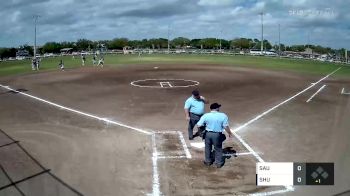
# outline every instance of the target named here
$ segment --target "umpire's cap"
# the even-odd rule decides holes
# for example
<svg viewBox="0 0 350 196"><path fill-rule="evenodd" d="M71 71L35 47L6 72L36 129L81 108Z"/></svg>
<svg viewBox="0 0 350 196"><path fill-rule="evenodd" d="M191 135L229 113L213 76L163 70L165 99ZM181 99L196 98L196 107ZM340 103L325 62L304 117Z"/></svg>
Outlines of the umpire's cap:
<svg viewBox="0 0 350 196"><path fill-rule="evenodd" d="M199 91L197 90L193 90L192 93L192 95L197 96L199 96Z"/></svg>
<svg viewBox="0 0 350 196"><path fill-rule="evenodd" d="M220 108L221 106L221 105L217 103L214 103L210 105L210 108L211 110Z"/></svg>

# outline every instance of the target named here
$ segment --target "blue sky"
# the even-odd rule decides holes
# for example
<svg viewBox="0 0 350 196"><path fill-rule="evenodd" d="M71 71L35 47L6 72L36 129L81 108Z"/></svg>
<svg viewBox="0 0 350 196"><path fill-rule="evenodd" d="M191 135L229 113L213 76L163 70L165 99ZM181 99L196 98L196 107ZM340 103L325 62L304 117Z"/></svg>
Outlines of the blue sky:
<svg viewBox="0 0 350 196"><path fill-rule="evenodd" d="M10 47L26 44L33 45L34 29L33 15L37 13L41 16L38 23L38 43L42 44L48 41L74 41L80 38L96 40L112 39L118 37L125 37L132 39L167 37L168 25L170 29L170 38L181 36L191 38L220 37L226 39L233 39L239 37L260 38L261 26L259 13L264 11L265 37L274 44L278 41L278 24L281 24L281 42L289 45L296 44L307 44L309 35L311 44L318 44L335 48L350 48L350 9L348 0L264 0L153 0L26 0L8 0L2 2L0 15L1 19L0 47Z"/></svg>

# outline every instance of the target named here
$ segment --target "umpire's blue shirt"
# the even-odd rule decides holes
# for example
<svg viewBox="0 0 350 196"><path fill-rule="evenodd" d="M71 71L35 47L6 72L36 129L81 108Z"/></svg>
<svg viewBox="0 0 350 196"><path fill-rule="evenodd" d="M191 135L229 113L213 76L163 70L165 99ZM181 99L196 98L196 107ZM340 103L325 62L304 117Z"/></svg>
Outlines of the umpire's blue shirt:
<svg viewBox="0 0 350 196"><path fill-rule="evenodd" d="M204 101L200 99L200 100L195 99L193 96L189 97L185 102L185 104L184 109L188 109L190 113L194 113L195 114L200 115L204 114L205 110L205 105Z"/></svg>
<svg viewBox="0 0 350 196"><path fill-rule="evenodd" d="M202 126L205 124L207 132L208 131L217 132L221 132L223 131L225 127L229 126L228 120L229 122L229 120L227 115L223 113L215 111L211 111L210 113L207 113L202 116L197 124L197 126Z"/></svg>

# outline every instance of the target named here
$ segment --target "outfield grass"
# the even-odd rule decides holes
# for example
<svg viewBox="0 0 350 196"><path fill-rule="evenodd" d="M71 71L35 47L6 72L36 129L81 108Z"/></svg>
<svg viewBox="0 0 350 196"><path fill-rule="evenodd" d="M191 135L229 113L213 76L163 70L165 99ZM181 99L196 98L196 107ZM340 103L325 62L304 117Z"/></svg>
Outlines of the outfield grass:
<svg viewBox="0 0 350 196"><path fill-rule="evenodd" d="M141 56L135 55L109 55L105 56L105 64L108 66L118 66L132 64L172 64L176 63L193 64L219 64L237 66L252 67L262 69L268 69L290 71L309 74L326 75L342 65L329 63L306 60L283 59L268 57L240 56L203 55L153 55L145 54ZM22 74L32 72L31 67L31 60L24 60L22 61L12 61L0 62L0 76L4 76ZM81 60L79 56L74 59L70 56L63 57L49 58L42 59L40 70L53 70L58 69L59 60L63 59L66 68L76 68L81 66ZM336 76L350 76L350 66L343 66L345 67L336 73ZM92 65L92 58L91 56L87 58L86 65Z"/></svg>

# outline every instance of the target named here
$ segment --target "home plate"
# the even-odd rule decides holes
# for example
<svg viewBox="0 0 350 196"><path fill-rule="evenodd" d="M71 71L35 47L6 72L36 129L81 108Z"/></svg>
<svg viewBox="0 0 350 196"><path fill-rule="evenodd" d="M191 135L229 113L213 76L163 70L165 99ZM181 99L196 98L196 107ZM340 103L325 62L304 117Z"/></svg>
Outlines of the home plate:
<svg viewBox="0 0 350 196"><path fill-rule="evenodd" d="M158 69L160 67L154 67L154 69Z"/></svg>
<svg viewBox="0 0 350 196"><path fill-rule="evenodd" d="M194 142L190 143L192 147L193 147L201 149L205 147L205 143L203 142Z"/></svg>

